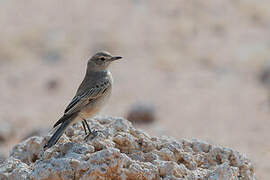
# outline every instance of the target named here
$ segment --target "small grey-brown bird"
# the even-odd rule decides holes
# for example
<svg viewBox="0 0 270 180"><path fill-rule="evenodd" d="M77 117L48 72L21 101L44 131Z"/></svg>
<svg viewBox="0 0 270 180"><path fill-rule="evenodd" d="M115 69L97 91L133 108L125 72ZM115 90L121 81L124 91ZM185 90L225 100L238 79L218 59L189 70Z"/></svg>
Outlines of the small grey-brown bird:
<svg viewBox="0 0 270 180"><path fill-rule="evenodd" d="M43 148L49 148L56 144L59 139L62 135L67 127L72 124L78 121L82 121L82 124L85 132L87 135L86 126L89 132L86 138L91 134L97 131L91 131L86 119L94 116L101 108L108 99L111 93L112 86L113 80L111 73L107 69L111 62L123 58L119 56L113 56L107 52L98 52L92 57L88 61L87 68L85 76L76 93L76 94L70 103L66 108L62 117L54 124L54 128L59 125L59 127L49 140L47 144Z"/></svg>

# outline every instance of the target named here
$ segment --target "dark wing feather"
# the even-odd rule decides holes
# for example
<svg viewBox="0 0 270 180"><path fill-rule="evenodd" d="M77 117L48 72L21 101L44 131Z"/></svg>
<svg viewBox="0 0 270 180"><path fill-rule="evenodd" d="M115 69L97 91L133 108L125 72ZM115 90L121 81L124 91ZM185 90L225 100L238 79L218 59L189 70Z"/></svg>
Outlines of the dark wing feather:
<svg viewBox="0 0 270 180"><path fill-rule="evenodd" d="M79 96L75 96L66 108L64 112L65 113L66 113L77 103L79 103L77 102L81 99L80 98Z"/></svg>
<svg viewBox="0 0 270 180"><path fill-rule="evenodd" d="M107 88L111 86L109 80L106 80L98 84L91 88L83 94L80 96L75 96L65 110L65 112L64 116L57 121L54 126L55 127L63 122L70 116L73 114L78 112L79 111L91 101L91 100L96 99L103 95L106 92Z"/></svg>
<svg viewBox="0 0 270 180"><path fill-rule="evenodd" d="M54 124L53 128L54 128L60 124L71 118L73 116L75 116L73 115L77 113L73 113L73 114L64 115Z"/></svg>

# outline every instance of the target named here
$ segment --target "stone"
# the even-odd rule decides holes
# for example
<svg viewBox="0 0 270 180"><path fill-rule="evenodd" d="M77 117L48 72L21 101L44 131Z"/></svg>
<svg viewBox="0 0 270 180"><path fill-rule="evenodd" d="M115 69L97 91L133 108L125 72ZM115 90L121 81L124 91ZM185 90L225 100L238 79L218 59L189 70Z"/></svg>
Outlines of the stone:
<svg viewBox="0 0 270 180"><path fill-rule="evenodd" d="M127 113L126 118L131 122L140 124L147 123L151 123L155 121L156 120L155 113L155 109L153 105L144 103L136 103L130 107L130 109Z"/></svg>
<svg viewBox="0 0 270 180"><path fill-rule="evenodd" d="M41 128L39 129L35 129L27 133L23 136L22 140L25 140L31 137L36 136L45 136L47 134L48 130L49 129Z"/></svg>
<svg viewBox="0 0 270 180"><path fill-rule="evenodd" d="M87 121L93 129L100 131L97 136L93 139L84 140L84 132L82 127L78 123L69 128L67 133L62 136L57 144L50 148L45 150L43 148L44 144L48 141L50 134L45 136L37 136L31 137L13 147L9 157L4 163L0 165L0 179L29 179L34 180L43 179L108 180L157 180L161 179L172 180L227 180L231 179L248 180L254 180L256 179L253 165L250 160L240 153L231 149L218 146L196 139L190 140L183 139L177 140L171 137L150 137L148 134L133 127L131 123L123 118L105 117L97 117Z"/></svg>
<svg viewBox="0 0 270 180"><path fill-rule="evenodd" d="M45 84L48 91L51 92L57 90L59 87L59 80L55 79L50 79L45 83L47 84Z"/></svg>
<svg viewBox="0 0 270 180"><path fill-rule="evenodd" d="M2 143L6 141L14 134L14 130L12 124L11 124L7 121L1 121L0 132L0 143Z"/></svg>
<svg viewBox="0 0 270 180"><path fill-rule="evenodd" d="M270 88L270 64L269 62L265 64L261 70L259 74L259 78L260 82L267 88Z"/></svg>

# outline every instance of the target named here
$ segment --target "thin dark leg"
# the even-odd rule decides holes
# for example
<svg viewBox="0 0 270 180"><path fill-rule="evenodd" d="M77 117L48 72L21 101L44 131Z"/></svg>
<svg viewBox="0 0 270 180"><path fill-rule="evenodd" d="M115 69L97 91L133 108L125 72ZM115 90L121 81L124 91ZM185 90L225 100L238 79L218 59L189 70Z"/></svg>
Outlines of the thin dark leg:
<svg viewBox="0 0 270 180"><path fill-rule="evenodd" d="M83 120L82 122L83 128L85 132L85 135L87 135L87 131L85 126L85 122Z"/></svg>
<svg viewBox="0 0 270 180"><path fill-rule="evenodd" d="M83 119L83 121L87 127L87 128L89 132L90 135L92 133L90 129L89 125L86 120L87 119Z"/></svg>
<svg viewBox="0 0 270 180"><path fill-rule="evenodd" d="M96 137L98 133L98 131L94 131L96 130L92 131L91 132L90 127L86 120L87 119L83 119L84 126L85 124L89 132L86 136L85 139L86 141L88 139L91 134L92 138Z"/></svg>

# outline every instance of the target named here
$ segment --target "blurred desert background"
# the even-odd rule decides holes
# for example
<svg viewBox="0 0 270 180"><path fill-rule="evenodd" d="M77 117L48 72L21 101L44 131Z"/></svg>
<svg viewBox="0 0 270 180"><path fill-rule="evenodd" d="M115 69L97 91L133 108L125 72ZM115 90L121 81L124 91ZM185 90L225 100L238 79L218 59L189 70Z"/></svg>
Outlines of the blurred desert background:
<svg viewBox="0 0 270 180"><path fill-rule="evenodd" d="M100 114L125 117L131 106L138 103L149 104L154 110L155 122L137 125L155 137L164 135L190 139L196 138L234 149L246 155L254 163L257 179L270 179L270 98L270 2L266 0L209 0L205 1L187 0L157 0L153 1L131 0L103 1L105 0L81 1L36 1L32 0L26 1L2 0L0 4L0 120L0 156L5 157L13 146L24 138L37 132L47 133L54 123L62 114L66 106L73 97L76 90L84 75L88 58L100 49L125 57L122 61L116 62L110 68L114 78L113 93L109 102Z"/></svg>

